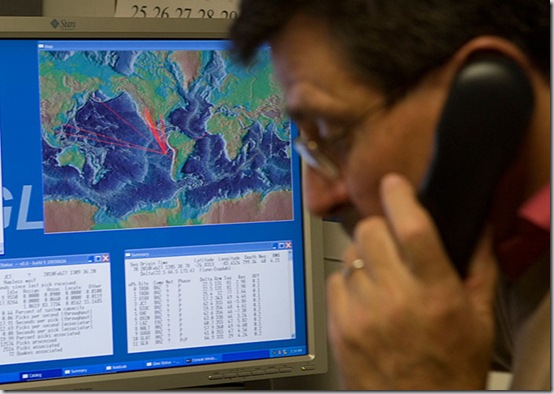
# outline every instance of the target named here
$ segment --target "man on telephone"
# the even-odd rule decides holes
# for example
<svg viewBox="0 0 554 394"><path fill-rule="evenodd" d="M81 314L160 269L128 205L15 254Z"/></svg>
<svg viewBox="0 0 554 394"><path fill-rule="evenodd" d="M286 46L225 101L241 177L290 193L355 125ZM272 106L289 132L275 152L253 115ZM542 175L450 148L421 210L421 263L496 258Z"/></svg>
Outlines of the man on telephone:
<svg viewBox="0 0 554 394"><path fill-rule="evenodd" d="M308 165L303 185L308 206L315 215L337 217L353 238L344 258L345 270L328 278L329 334L345 388L369 390L484 389L489 369L500 368L513 372L512 389L550 389L550 4L544 0L340 0L242 0L239 17L230 29L236 55L247 63L260 45L269 42L278 79L283 88L288 112L301 130L294 146ZM468 235L470 240L459 247L456 242Z"/></svg>

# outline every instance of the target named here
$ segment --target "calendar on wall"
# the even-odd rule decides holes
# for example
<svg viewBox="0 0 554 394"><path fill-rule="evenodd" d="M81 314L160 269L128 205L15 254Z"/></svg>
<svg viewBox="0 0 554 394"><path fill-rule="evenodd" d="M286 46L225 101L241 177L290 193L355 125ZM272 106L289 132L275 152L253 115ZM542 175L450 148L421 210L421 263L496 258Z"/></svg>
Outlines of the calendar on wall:
<svg viewBox="0 0 554 394"><path fill-rule="evenodd" d="M221 19L234 18L238 17L238 0L116 0L115 17L122 17L155 18L217 18Z"/></svg>

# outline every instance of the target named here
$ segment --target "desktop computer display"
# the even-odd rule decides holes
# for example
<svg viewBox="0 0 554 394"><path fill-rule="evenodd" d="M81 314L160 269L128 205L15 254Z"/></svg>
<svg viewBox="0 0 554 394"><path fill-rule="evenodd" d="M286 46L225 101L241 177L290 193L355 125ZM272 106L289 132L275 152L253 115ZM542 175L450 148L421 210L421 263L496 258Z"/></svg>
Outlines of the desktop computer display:
<svg viewBox="0 0 554 394"><path fill-rule="evenodd" d="M0 18L0 187L3 193L0 238L0 389L151 389L195 387L325 372L327 360L320 223L303 211L301 184L301 165L291 143L298 131L285 114L281 92L273 77L269 49L263 49L252 66L240 66L232 58L226 38L227 20L149 20L102 18Z"/></svg>

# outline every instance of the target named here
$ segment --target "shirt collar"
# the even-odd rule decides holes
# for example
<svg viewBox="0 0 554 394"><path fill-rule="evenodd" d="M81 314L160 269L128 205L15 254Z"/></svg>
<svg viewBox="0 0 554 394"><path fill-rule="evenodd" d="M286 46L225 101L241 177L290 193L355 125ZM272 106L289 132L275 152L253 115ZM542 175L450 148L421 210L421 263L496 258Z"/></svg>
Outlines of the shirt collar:
<svg viewBox="0 0 554 394"><path fill-rule="evenodd" d="M550 184L547 184L534 195L520 206L517 212L517 223L511 236L501 242L496 249L499 262L502 272L509 281L515 281L519 278L542 256L550 250Z"/></svg>
<svg viewBox="0 0 554 394"><path fill-rule="evenodd" d="M550 204L551 186L550 183L542 188L542 189L523 204L518 211L518 217L545 231L550 232L551 227L550 213L551 209Z"/></svg>

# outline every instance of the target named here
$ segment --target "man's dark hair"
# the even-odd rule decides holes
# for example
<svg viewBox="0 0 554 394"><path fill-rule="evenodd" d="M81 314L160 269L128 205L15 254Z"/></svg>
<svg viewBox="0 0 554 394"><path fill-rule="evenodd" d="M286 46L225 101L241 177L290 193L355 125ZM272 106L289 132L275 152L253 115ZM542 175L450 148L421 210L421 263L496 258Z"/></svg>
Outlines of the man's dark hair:
<svg viewBox="0 0 554 394"><path fill-rule="evenodd" d="M230 37L233 42L235 54L244 63L251 61L258 48L282 29L293 16L300 13L316 18L327 25L338 46L342 49L356 72L366 81L381 89L391 102L402 96L417 84L426 73L444 63L465 43L475 37L483 35L492 35L502 37L512 42L527 54L546 79L550 80L550 5L548 0L242 0L239 16L230 29Z"/></svg>

